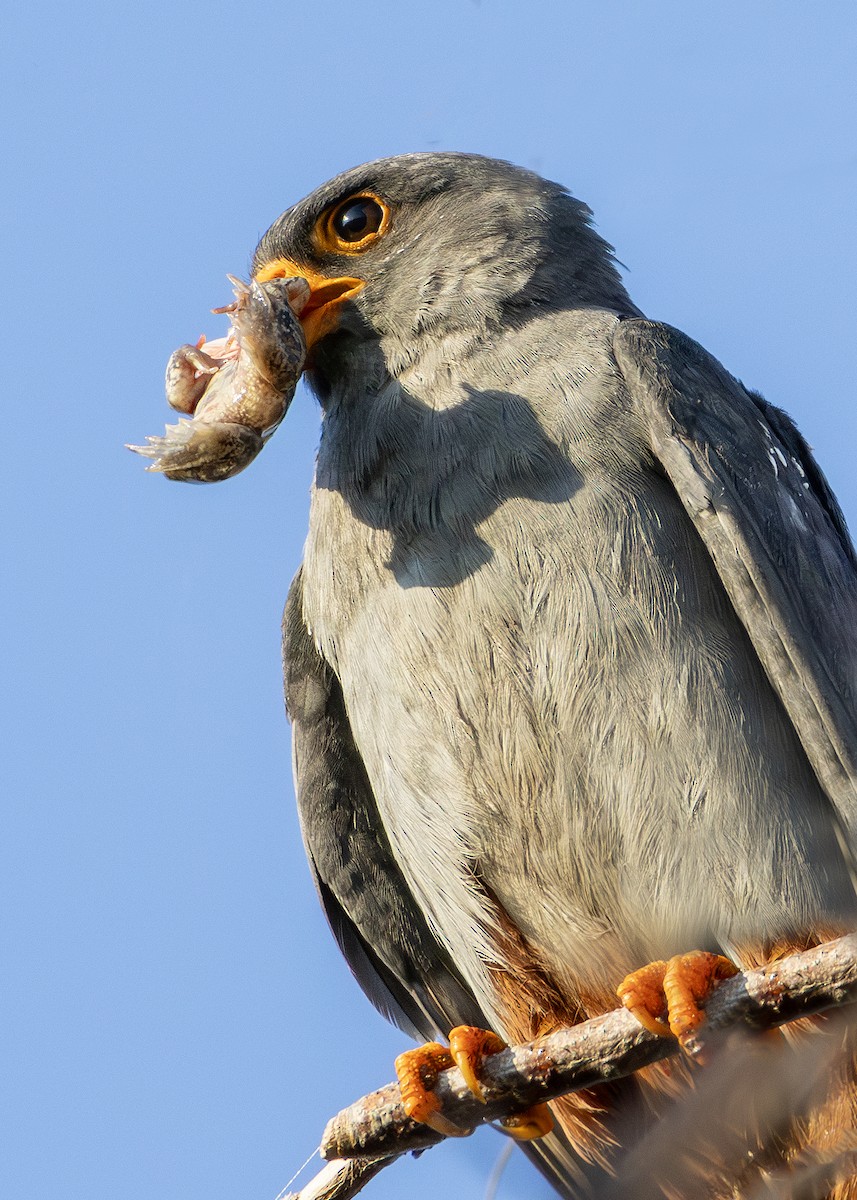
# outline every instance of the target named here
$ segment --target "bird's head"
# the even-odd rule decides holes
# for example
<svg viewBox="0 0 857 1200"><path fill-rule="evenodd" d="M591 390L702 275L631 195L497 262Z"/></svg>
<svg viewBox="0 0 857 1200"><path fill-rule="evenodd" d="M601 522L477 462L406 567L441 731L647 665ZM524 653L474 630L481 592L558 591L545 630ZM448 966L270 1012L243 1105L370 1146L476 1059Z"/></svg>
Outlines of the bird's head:
<svg viewBox="0 0 857 1200"><path fill-rule="evenodd" d="M340 175L282 214L262 238L254 257L253 274L260 282L280 276L306 277L312 292L301 317L310 350L309 377L323 395L325 377L333 377L347 364L354 365L355 341L382 348L387 361L415 361L423 344L449 335L489 335L509 324L520 324L549 308L596 306L628 311L631 307L608 246L592 228L589 209L555 184L505 162L474 155L430 152L405 155L373 162Z"/></svg>

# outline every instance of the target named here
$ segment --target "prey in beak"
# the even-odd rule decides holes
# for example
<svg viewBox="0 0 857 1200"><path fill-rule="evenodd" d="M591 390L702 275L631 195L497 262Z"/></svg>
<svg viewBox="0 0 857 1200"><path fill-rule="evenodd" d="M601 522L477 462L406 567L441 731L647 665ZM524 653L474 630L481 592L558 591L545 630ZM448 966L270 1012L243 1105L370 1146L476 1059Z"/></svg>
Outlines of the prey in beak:
<svg viewBox="0 0 857 1200"><path fill-rule="evenodd" d="M148 470L163 473L168 479L204 483L218 482L242 471L256 456L285 416L305 363L306 347L300 318L311 292L307 280L294 274L246 284L231 275L236 301L211 311L230 315L232 324L228 337L179 347L169 359L166 374L166 397L172 408L191 417L167 426L163 436L147 437L147 445L132 445L128 448L152 460Z"/></svg>
<svg viewBox="0 0 857 1200"><path fill-rule="evenodd" d="M264 283L274 279L299 277L306 280L310 289L310 294L299 316L309 352L317 341L336 328L339 320L341 305L358 294L365 286L365 280L355 277L329 278L298 262L280 258L266 263L254 276L257 282Z"/></svg>

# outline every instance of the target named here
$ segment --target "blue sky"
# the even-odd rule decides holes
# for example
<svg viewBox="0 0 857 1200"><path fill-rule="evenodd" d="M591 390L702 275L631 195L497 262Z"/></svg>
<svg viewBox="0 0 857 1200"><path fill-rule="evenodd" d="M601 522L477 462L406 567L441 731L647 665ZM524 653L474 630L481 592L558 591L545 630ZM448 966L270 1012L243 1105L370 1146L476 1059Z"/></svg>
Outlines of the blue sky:
<svg viewBox="0 0 857 1200"><path fill-rule="evenodd" d="M9 748L0 871L3 970L0 1194L15 1199L57 1194L68 1200L273 1200L317 1142L329 1114L388 1078L405 1039L372 1011L341 961L315 903L294 815L288 731L281 704L278 629L282 602L301 555L319 413L302 387L279 433L248 472L222 485L191 488L148 475L122 445L163 428L162 367L176 344L226 327L207 310L230 299L225 272L245 273L257 238L281 210L338 171L370 158L414 149L453 148L506 157L562 181L594 208L599 229L617 248L632 296L643 309L697 337L734 372L797 418L856 525L854 280L857 275L857 10L852 3L732 3L464 0L423 3L155 3L142 6L30 4L3 18L4 222L7 449L1 477L6 584L0 596L7 668L2 721ZM371 1185L368 1196L481 1195L501 1142L488 1132L394 1168ZM506 1173L500 1200L549 1194L523 1164Z"/></svg>

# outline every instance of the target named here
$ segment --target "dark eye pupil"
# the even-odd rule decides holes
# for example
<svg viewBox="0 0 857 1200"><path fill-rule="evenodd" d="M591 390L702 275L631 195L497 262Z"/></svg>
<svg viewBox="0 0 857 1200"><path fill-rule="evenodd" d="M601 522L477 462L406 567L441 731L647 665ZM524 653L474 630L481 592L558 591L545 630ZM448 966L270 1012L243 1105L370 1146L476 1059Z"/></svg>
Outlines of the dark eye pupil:
<svg viewBox="0 0 857 1200"><path fill-rule="evenodd" d="M355 242L378 230L383 218L383 212L379 204L371 199L362 199L346 203L336 214L332 222L334 231L340 239L346 242Z"/></svg>

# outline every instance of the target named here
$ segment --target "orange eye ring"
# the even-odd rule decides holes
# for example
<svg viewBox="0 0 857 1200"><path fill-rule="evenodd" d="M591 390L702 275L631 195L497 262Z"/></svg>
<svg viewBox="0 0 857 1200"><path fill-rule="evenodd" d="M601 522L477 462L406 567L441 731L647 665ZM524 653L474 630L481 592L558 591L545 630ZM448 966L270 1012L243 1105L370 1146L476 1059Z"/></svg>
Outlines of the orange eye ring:
<svg viewBox="0 0 857 1200"><path fill-rule="evenodd" d="M354 255L362 253L387 232L390 224L391 215L389 206L376 194L367 191L358 193L338 202L323 213L316 224L313 236L318 250L337 254Z"/></svg>

